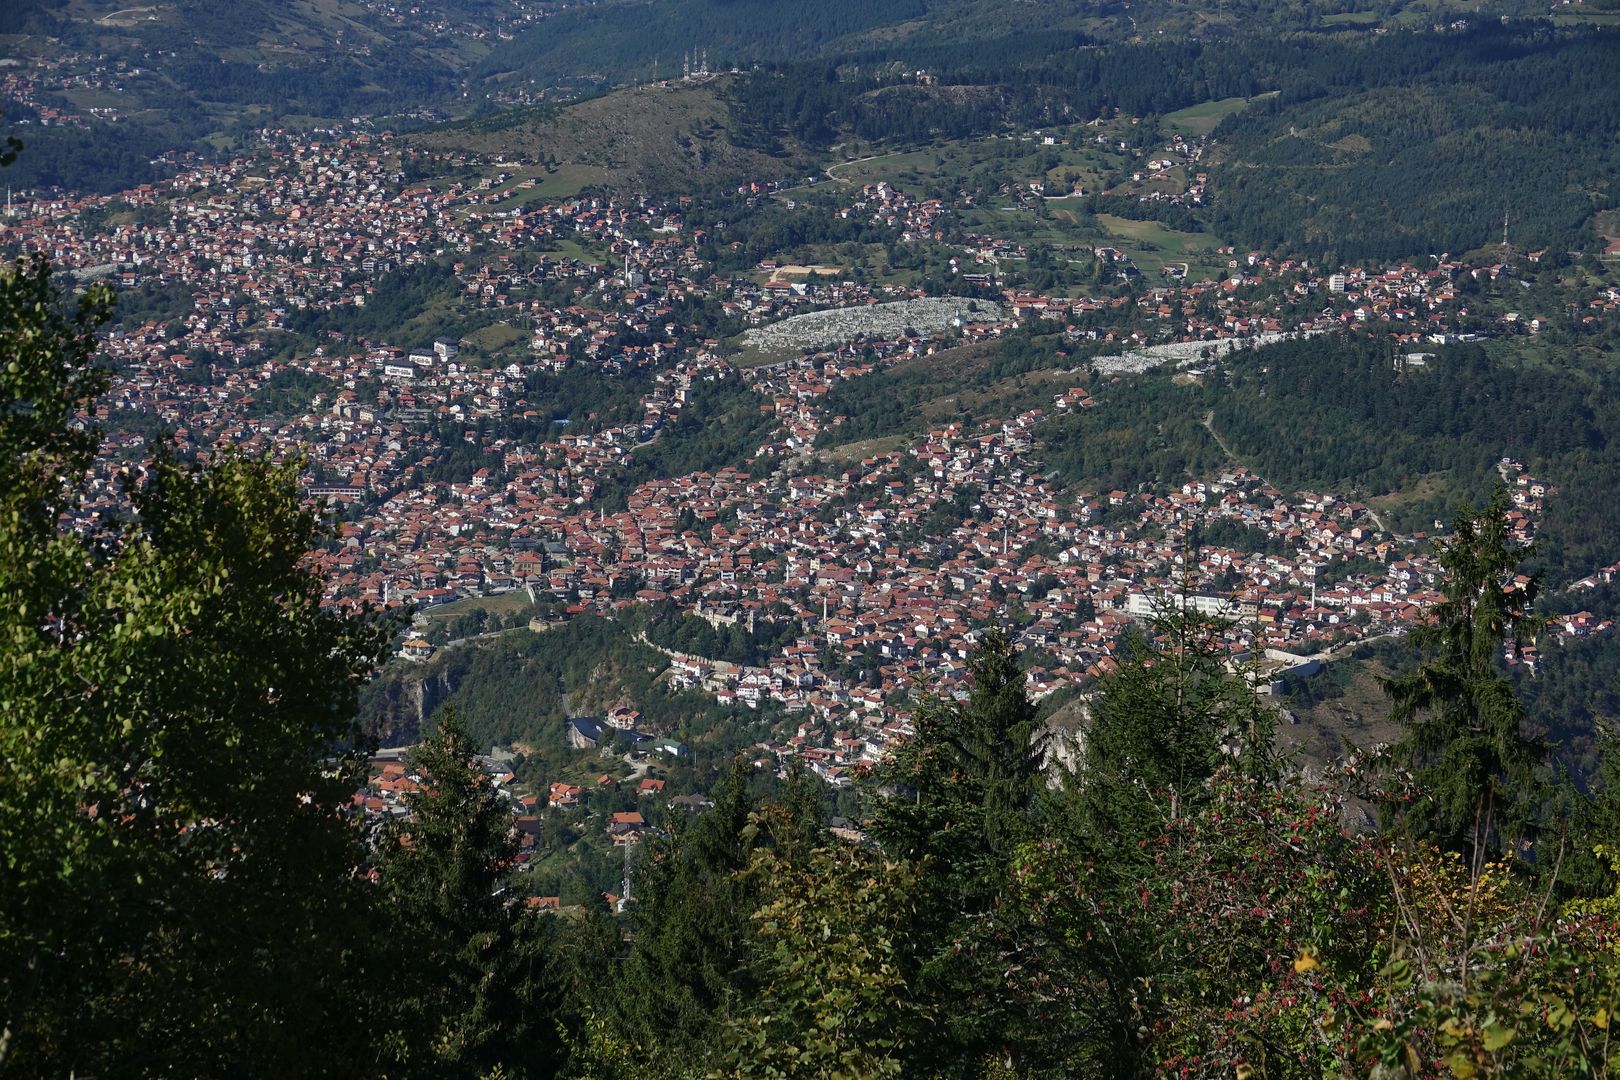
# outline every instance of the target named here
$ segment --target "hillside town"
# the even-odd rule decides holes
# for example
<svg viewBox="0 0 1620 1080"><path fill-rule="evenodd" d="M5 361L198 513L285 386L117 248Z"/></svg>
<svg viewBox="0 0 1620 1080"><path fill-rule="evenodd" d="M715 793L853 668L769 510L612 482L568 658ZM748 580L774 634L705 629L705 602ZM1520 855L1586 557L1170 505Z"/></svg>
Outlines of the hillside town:
<svg viewBox="0 0 1620 1080"><path fill-rule="evenodd" d="M983 627L1005 623L1030 657L1029 688L1037 699L1108 671L1132 622L1174 603L1232 620L1224 638L1235 664L1254 659L1269 680L1344 645L1406 631L1436 598L1437 567L1421 535L1393 535L1368 505L1337 492L1285 492L1239 465L1167 490L1079 491L1054 481L1040 455L1050 420L1107 408L1110 379L1163 363L1218 368L1222 346L1382 322L1419 365L1423 346L1480 333L1458 283L1503 269L1451 261L1327 273L1294 261L1229 251L1224 276L1096 295L1039 295L1000 285L997 270L1018 248L975 234L955 249L962 295L933 299L894 281L786 280L771 261L746 272L716 273L713 237L687 223L693 199L536 198L497 166L480 181L427 181L414 174L476 165L462 155L406 156L385 133L263 131L260 152L223 163L187 165L171 180L104 197L22 193L5 218L5 243L117 288L128 312L105 341L117 378L93 418L108 434L86 514L110 511L122 478L163 436L200 455L226 447L302 460L308 496L340 512L341 535L316 557L333 606L415 609L521 591L563 619L667 603L714 623L792 627L770 662L751 666L673 655L671 683L791 718L767 749L839 784L909 730L903 695L920 679L951 692ZM934 428L901 444L841 457L817 449L844 420L825 406L833 386L1029 326L1061 331L1075 352L1071 379L1041 408ZM722 468L644 478L635 464L708 393L748 394L764 423L759 441ZM954 207L879 184L842 190L839 214L860 215L904 243L936 242ZM429 271L448 259L450 272L428 280L442 332L416 342L364 321L389 275ZM538 399L561 377L605 388L639 378L649 390L616 411L584 404L562 416ZM1528 542L1552 488L1505 459L1515 535ZM1221 522L1241 527L1266 553L1188 541ZM141 316L166 295L186 301L183 319ZM1573 617L1560 633L1609 633L1608 622ZM767 353L741 365L725 331ZM1590 321L1620 305L1614 292L1590 298ZM436 645L413 635L401 654L421 662ZM1179 142L1163 152L1193 163L1198 147ZM314 349L288 347L313 326Z"/></svg>

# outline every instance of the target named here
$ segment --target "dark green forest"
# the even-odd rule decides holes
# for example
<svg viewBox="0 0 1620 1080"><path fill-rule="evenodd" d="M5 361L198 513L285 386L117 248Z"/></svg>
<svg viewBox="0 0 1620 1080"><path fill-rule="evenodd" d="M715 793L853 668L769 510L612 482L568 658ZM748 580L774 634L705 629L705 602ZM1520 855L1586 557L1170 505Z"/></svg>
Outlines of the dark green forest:
<svg viewBox="0 0 1620 1080"><path fill-rule="evenodd" d="M667 602L655 606L647 615L645 631L649 641L665 649L737 664L760 665L767 663L781 646L792 643L800 631L797 621L790 618L774 620L768 617L750 624L740 620L729 625L715 625L700 617L682 613L678 605Z"/></svg>
<svg viewBox="0 0 1620 1080"><path fill-rule="evenodd" d="M1612 34L1563 35L1545 32L1513 35L1489 33L1461 35L1432 43L1447 62L1403 78L1379 65L1365 82L1342 82L1343 92L1285 92L1227 119L1216 134L1223 148L1212 228L1255 249L1304 254L1328 262L1391 259L1433 252L1464 252L1499 237L1505 214L1514 243L1533 248L1591 250L1593 211L1615 206L1614 176L1620 172L1620 91L1608 74L1620 59ZM1402 58L1381 50L1378 58L1400 71Z"/></svg>
<svg viewBox="0 0 1620 1080"><path fill-rule="evenodd" d="M484 77L513 73L554 83L572 77L609 73L613 81L680 76L683 62L706 48L711 68L721 70L735 64L813 54L847 34L924 15L930 6L922 0L827 0L812 7L785 0L691 0L680 4L623 3L597 5L571 10L495 48L480 64L477 72Z"/></svg>
<svg viewBox="0 0 1620 1080"><path fill-rule="evenodd" d="M770 439L776 423L773 414L761 411L762 399L737 377L716 380L696 379L677 418L660 429L656 439L634 450L629 467L621 475L603 478L598 497L603 506L620 506L633 488L648 481L731 467L747 470L759 463L754 453Z"/></svg>
<svg viewBox="0 0 1620 1080"><path fill-rule="evenodd" d="M1205 396L1196 388L1177 385L1167 373L1119 380L1099 396L1100 405L1082 414L1055 418L1044 438L1044 456L1062 478L1098 492L1141 490L1145 486L1178 485L1190 477L1217 474L1228 460L1203 423Z"/></svg>
<svg viewBox="0 0 1620 1080"><path fill-rule="evenodd" d="M1395 371L1389 342L1351 335L1280 343L1233 357L1229 386L1211 396L1214 425L1235 453L1273 483L1288 489L1330 487L1374 496L1417 490L1425 477L1438 482L1434 495L1395 507L1396 518L1419 530L1448 519L1459 502L1477 502L1495 481L1495 462L1502 456L1516 457L1560 489L1550 506L1541 548L1547 567L1567 581L1620 557L1603 505L1617 476L1606 462L1620 433L1615 426L1620 385L1604 358L1571 349L1558 364L1532 362L1509 350L1474 346L1430 347L1427 365Z"/></svg>
<svg viewBox="0 0 1620 1080"><path fill-rule="evenodd" d="M406 348L429 346L435 338L453 330L456 337L472 331L477 326L466 318L452 316L451 307L463 293L450 262L446 260L393 269L381 274L363 307L349 305L333 310L304 309L290 314L288 328L307 334L328 330Z"/></svg>

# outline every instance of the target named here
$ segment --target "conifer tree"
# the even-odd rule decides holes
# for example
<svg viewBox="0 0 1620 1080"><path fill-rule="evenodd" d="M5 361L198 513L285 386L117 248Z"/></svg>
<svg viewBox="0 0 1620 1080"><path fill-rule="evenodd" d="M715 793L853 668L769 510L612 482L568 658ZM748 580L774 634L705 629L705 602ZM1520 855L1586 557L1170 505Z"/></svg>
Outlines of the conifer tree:
<svg viewBox="0 0 1620 1080"><path fill-rule="evenodd" d="M906 860L916 868L916 902L909 907L914 924L897 932L906 943L906 979L922 1006L945 1017L937 1038L915 1048L920 1057L911 1068L946 1074L1003 1053L1020 1019L1008 1012L998 989L1002 973L988 938L1002 931L989 917L1006 885L1006 872L1017 846L1034 835L1033 818L1045 740L1012 646L999 630L984 634L968 663L971 688L967 701L925 699L916 711L914 736L898 749L878 777L882 787L871 830L889 857Z"/></svg>
<svg viewBox="0 0 1620 1080"><path fill-rule="evenodd" d="M633 878L635 899L629 911L634 941L609 1007L624 1033L641 1042L685 1055L710 1050L717 1026L734 1014L753 989L746 962L748 920L757 903L756 887L745 875L753 839L750 823L749 765L739 758L713 793L713 805L694 818L672 820L667 836L650 838Z"/></svg>
<svg viewBox="0 0 1620 1080"><path fill-rule="evenodd" d="M1273 719L1242 674L1228 670L1220 636L1231 623L1195 612L1185 602L1154 613L1145 631L1129 642L1120 666L1101 684L1084 733L1080 769L1070 780L1072 808L1091 848L1130 850L1132 842L1187 813L1203 796L1202 785L1230 753L1259 779L1274 779L1277 767L1272 754Z"/></svg>
<svg viewBox="0 0 1620 1080"><path fill-rule="evenodd" d="M893 855L915 859L948 853L957 865L1001 857L1030 834L1030 811L1035 797L1044 747L1036 707L1028 698L1012 646L998 629L986 632L969 661L970 692L966 702L928 697L920 703L914 720L915 736L898 750L880 778L894 793L881 800L874 822L875 833Z"/></svg>
<svg viewBox="0 0 1620 1080"><path fill-rule="evenodd" d="M562 1065L548 955L554 924L549 915L530 912L509 887L518 845L511 809L477 762L473 746L454 711L444 710L428 738L413 751L409 762L422 787L405 798L410 818L394 827L384 841L380 879L387 899L388 927L398 958L398 971L385 990L390 1022L383 1048L395 1067L413 1075L478 1077L500 1066L508 1076L550 1076Z"/></svg>
<svg viewBox="0 0 1620 1080"><path fill-rule="evenodd" d="M1128 1075L1150 1069L1144 1017L1151 1014L1153 995L1145 990L1163 976L1163 945L1150 918L1138 918L1146 892L1163 873L1166 843L1205 813L1215 795L1211 782L1225 763L1264 787L1275 783L1279 772L1272 744L1274 715L1257 697L1249 673L1228 669L1223 637L1231 623L1196 612L1185 593L1153 614L1143 631L1128 641L1117 669L1102 680L1083 731L1078 766L1065 780L1051 848L1034 852L1032 865L1053 859L1056 850L1079 867L1099 911L1118 912L1098 920L1099 934L1075 933L1073 926L1043 918L1029 938L1042 970L1066 989L1055 1000L1092 1030L1088 1040L1061 1028L1036 1031L1036 1050L1051 1057L1095 1055L1100 1044L1108 1072Z"/></svg>
<svg viewBox="0 0 1620 1080"><path fill-rule="evenodd" d="M1518 853L1521 843L1531 839L1545 786L1546 745L1526 733L1523 707L1499 665L1504 650L1514 650L1539 624L1533 610L1540 582L1518 570L1533 551L1512 541L1507 521L1508 497L1499 485L1482 511L1462 514L1455 521L1453 538L1435 543L1444 578L1444 598L1412 636L1425 658L1412 672L1384 681L1403 734L1394 749L1396 759L1411 769L1422 794L1413 806L1388 808L1407 828L1479 860L1494 852Z"/></svg>
<svg viewBox="0 0 1620 1080"><path fill-rule="evenodd" d="M773 800L762 804L754 789L764 780L746 759L737 758L713 793L714 805L692 818L677 817L667 822L667 832L650 838L634 877L634 900L628 908L632 946L616 978L605 984L595 1011L613 1022L615 1039L695 1068L715 1055L722 1030L753 1006L761 990L761 971L754 955L752 920L772 882L756 866L757 857L768 852L772 867L799 871L828 839L821 782L796 765L789 770Z"/></svg>

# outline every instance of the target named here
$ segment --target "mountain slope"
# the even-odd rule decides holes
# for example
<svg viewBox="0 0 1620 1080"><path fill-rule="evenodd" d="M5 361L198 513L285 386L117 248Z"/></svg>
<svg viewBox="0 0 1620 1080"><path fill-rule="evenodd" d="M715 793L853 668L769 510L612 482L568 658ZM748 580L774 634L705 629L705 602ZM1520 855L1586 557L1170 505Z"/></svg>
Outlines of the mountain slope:
<svg viewBox="0 0 1620 1080"><path fill-rule="evenodd" d="M1460 252L1500 239L1504 213L1510 218L1510 237L1524 247L1570 249L1593 246L1592 216L1620 196L1620 85L1612 76L1620 62L1620 39L1613 34L1516 34L1488 29L1481 33L1449 36L1451 59L1431 70L1385 79L1366 89L1347 84L1328 94L1287 93L1230 118L1216 132L1223 160L1215 171L1215 229L1251 247L1360 261L1443 251Z"/></svg>
<svg viewBox="0 0 1620 1080"><path fill-rule="evenodd" d="M635 87L562 107L529 109L437 127L410 136L408 142L425 149L461 149L522 160L591 167L602 174L602 187L625 192L684 192L745 182L802 176L810 164L800 155L790 152L774 155L735 144L736 124L724 92L730 80L720 79L703 84Z"/></svg>
<svg viewBox="0 0 1620 1080"><path fill-rule="evenodd" d="M509 10L486 0L444 0L408 19L353 0L238 0L175 0L134 7L111 0L79 0L65 5L28 0L7 12L3 26L19 35L9 43L17 56L42 74L30 99L5 103L6 120L29 147L8 178L14 186L57 185L83 190L113 190L160 174L149 160L169 150L232 146L262 126L409 113L449 100L459 87L459 73L483 55L496 30L510 22ZM85 117L88 106L112 108L117 121L87 120L83 125L39 126L40 109L54 109ZM76 76L82 89L55 72Z"/></svg>
<svg viewBox="0 0 1620 1080"><path fill-rule="evenodd" d="M789 59L822 53L844 36L923 17L930 11L926 0L820 0L812 5L789 0L658 0L654 2L613 3L572 8L548 19L494 50L473 72L474 77L498 83L511 80L548 84L589 75L611 83L681 75L684 60L706 51L712 68Z"/></svg>

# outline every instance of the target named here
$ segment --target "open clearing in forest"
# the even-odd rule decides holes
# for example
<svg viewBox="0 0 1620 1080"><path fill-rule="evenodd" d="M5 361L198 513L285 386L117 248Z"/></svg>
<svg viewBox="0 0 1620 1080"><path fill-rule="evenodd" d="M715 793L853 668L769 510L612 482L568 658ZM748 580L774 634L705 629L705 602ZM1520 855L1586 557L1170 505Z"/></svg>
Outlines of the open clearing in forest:
<svg viewBox="0 0 1620 1080"><path fill-rule="evenodd" d="M1167 126L1188 136L1199 137L1208 135L1228 116L1241 111L1254 101L1271 96L1271 92L1252 98L1234 97L1203 102L1165 115L1163 120Z"/></svg>

